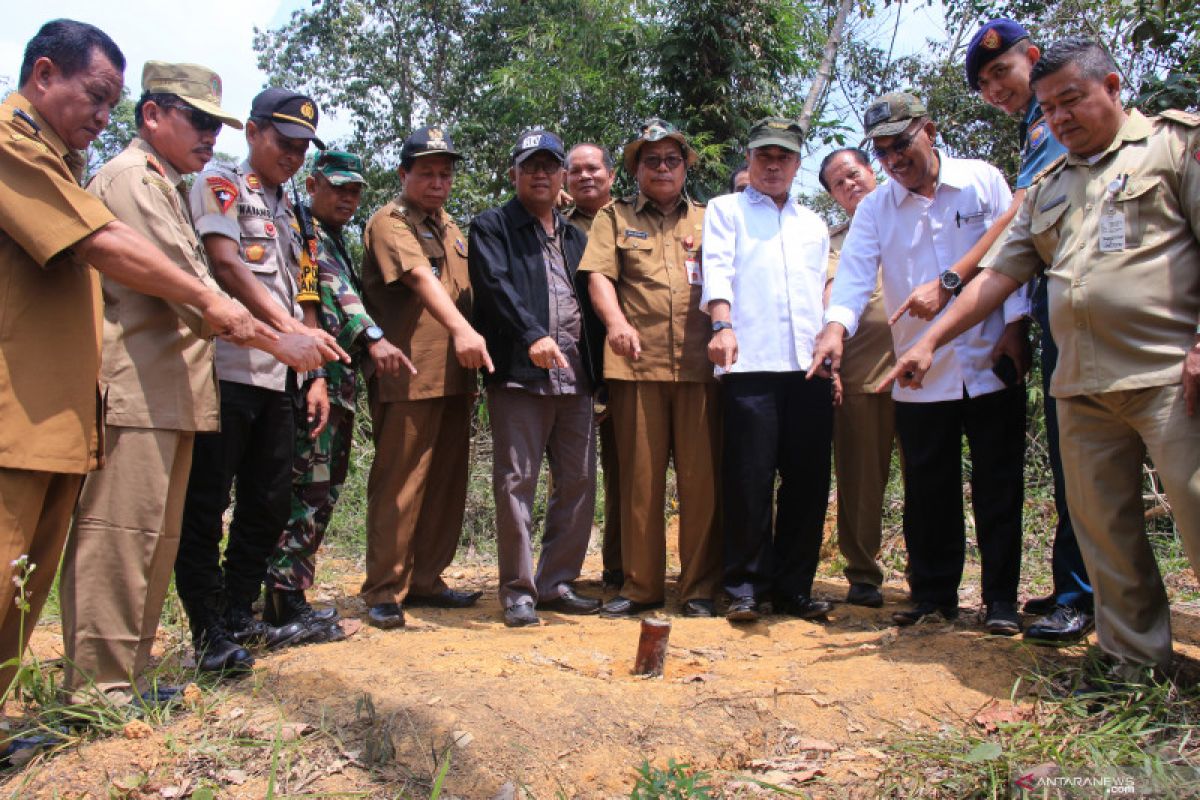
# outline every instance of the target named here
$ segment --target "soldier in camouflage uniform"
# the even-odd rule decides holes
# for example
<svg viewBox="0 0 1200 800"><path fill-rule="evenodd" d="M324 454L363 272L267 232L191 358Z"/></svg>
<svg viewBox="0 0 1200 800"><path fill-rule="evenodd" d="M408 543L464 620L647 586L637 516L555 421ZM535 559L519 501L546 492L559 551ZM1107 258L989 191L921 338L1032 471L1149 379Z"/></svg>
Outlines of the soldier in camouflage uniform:
<svg viewBox="0 0 1200 800"><path fill-rule="evenodd" d="M414 370L404 353L389 342L367 313L360 298L362 290L343 239L342 228L358 209L364 184L362 159L353 154L327 150L316 157L305 185L310 197L310 215L316 230L320 323L353 358L349 365L331 361L324 370L330 408L327 424L319 430L297 425L290 519L271 557L266 582L268 595L263 617L277 626L299 620L313 631L308 641L327 641L345 638L337 622L337 609L312 609L304 595L313 582L314 560L347 474L359 385L358 368L368 361L373 369L388 376Z"/></svg>

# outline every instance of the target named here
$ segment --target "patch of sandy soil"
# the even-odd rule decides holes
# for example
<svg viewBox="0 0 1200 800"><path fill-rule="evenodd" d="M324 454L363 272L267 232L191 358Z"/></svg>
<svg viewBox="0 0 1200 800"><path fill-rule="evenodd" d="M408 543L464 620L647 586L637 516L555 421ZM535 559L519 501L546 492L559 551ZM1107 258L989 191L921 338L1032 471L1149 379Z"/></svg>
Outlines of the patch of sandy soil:
<svg viewBox="0 0 1200 800"><path fill-rule="evenodd" d="M386 632L361 625L345 642L301 647L261 656L253 674L138 738L115 736L68 749L9 778L0 790L21 798L180 798L206 780L221 798L263 798L270 788L279 796L425 797L445 753L450 757L442 797L628 797L643 759L661 766L670 758L713 772L728 797L755 792L742 775L827 798L875 797L890 743L915 730L967 724L989 704L1009 705L1016 679L1048 651L1013 639L987 637L966 606L958 622L896 629L889 615L907 600L902 585L888 585L883 610L837 605L826 625L777 616L737 628L723 619L697 620L673 616L675 597L667 598L672 627L665 674L659 679L631 675L640 623L544 613L540 627L514 630L502 626L493 566L470 564L451 567L452 584L486 590L479 607L464 611L410 609L406 629ZM351 621L363 612L354 565L347 563L325 591ZM1177 630L1181 652L1200 658L1200 626L1186 622ZM578 588L599 595L599 559L592 555ZM841 580L818 580L814 594L840 599L846 590ZM47 656L54 653L56 630L48 626L38 631L35 648ZM1066 665L1082 657L1083 647L1050 654Z"/></svg>

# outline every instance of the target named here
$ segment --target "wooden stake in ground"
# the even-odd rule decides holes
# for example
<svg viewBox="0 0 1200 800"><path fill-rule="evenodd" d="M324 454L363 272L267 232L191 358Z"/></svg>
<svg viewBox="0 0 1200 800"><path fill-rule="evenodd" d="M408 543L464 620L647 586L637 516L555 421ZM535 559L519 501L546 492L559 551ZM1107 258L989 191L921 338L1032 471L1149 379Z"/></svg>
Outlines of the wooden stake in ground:
<svg viewBox="0 0 1200 800"><path fill-rule="evenodd" d="M668 646L671 624L669 620L657 618L642 619L634 670L634 675L662 676Z"/></svg>

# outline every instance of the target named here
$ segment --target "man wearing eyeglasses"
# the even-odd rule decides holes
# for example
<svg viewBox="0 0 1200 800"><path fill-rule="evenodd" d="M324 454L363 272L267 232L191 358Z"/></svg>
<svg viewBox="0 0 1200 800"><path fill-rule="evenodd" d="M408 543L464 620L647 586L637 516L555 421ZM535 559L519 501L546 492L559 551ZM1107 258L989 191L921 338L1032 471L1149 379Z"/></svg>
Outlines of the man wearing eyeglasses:
<svg viewBox="0 0 1200 800"><path fill-rule="evenodd" d="M105 311L101 380L106 389L105 468L86 477L65 554L60 588L66 661L64 685L70 691L93 688L115 704L134 699L129 678L138 676L147 665L173 568L195 432L217 430L219 407L213 368L214 346L197 312L189 306L169 303L107 280L103 287ZM143 93L134 108L138 135L124 151L102 167L87 187L120 219L144 235L180 269L218 291L191 223L182 176L200 170L211 157L222 123L240 129L241 122L221 108L221 81L216 74L202 66L149 61L142 72ZM250 343L302 369L315 368L326 360L313 337L286 333L273 342L260 337ZM163 699L171 693L160 685L146 699Z"/></svg>
<svg viewBox="0 0 1200 800"><path fill-rule="evenodd" d="M200 666L206 669L239 669L248 665L231 644L277 647L302 641L313 632L298 622L276 628L254 618L251 605L261 593L269 556L289 518L296 416L306 403L309 432L319 433L327 422L329 403L323 370L310 371L304 391L297 373L269 354L234 349L217 344L216 369L220 392L220 431L196 436L175 573L177 590L189 619ZM313 335L329 345L344 361L350 360L332 337L316 325L317 283L316 262L306 250L284 185L301 168L310 141L324 147L316 135L318 111L311 97L272 87L255 97L245 130L250 154L239 166L212 165L196 179L189 196L196 227L217 281L262 320L279 331ZM225 512L235 482L237 498L222 563L220 546Z"/></svg>
<svg viewBox="0 0 1200 800"><path fill-rule="evenodd" d="M684 135L662 119L651 119L624 149L624 168L636 177L639 192L600 210L593 225L579 272L589 274L590 296L607 332L604 365L620 469L623 586L617 596L603 605L601 615L625 618L664 605L666 559L665 488L668 459L675 462L680 509L678 594L683 616L712 617L720 563L716 467L719 442L718 391L707 356L709 318L699 307L701 287L700 256L705 208L683 194L688 169L698 158Z"/></svg>
<svg viewBox="0 0 1200 800"><path fill-rule="evenodd" d="M559 136L538 127L522 132L513 149L509 173L517 196L503 206L485 211L474 219L470 229L468 259L476 326L485 338L495 369L485 376L494 447L493 485L496 507L501 600L506 626L515 627L540 624L535 608L575 614L596 613L601 602L577 594L571 583L579 576L588 543L593 516L595 463L592 392L599 376L601 330L592 313L585 282L574 280L587 237L560 214L555 206L562 187L565 152ZM532 561L532 509L542 458L548 454L554 486L548 500L541 554L535 573Z"/></svg>
<svg viewBox="0 0 1200 800"><path fill-rule="evenodd" d="M905 487L904 527L914 607L892 615L898 625L911 625L926 616L958 617L958 592L965 558L965 530L962 505L961 438L966 433L972 460L972 496L981 558L985 627L994 634L1014 635L1021 630L1016 605L1021 553L1025 395L1016 370L996 369L997 345L1005 335L1024 338L1023 322L1029 303L1021 293L939 351L923 390L895 387L896 425L904 455ZM934 146L936 128L919 99L907 93L892 93L872 101L865 114L866 138L891 181L865 198L858 206L840 256L840 264L810 374L831 375L840 371L844 337L854 336L882 268L884 308L894 315L915 287L943 274L981 238L995 219L1009 208L1012 196L1000 172L984 162L953 158ZM901 315L891 328L896 352L902 352L915 343L930 323Z"/></svg>

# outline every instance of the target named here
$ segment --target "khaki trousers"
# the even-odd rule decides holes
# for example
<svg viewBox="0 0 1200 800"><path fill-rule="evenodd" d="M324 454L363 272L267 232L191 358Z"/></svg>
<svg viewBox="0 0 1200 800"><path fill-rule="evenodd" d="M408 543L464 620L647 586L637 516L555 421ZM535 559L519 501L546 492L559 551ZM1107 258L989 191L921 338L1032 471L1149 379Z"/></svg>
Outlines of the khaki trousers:
<svg viewBox="0 0 1200 800"><path fill-rule="evenodd" d="M0 468L0 664L16 659L22 654L54 582L83 475ZM35 566L25 587L25 595L30 607L25 614L14 605L16 571L11 564L23 555L28 556L29 563ZM17 672L12 665L0 668L0 692L6 690Z"/></svg>
<svg viewBox="0 0 1200 800"><path fill-rule="evenodd" d="M834 413L834 460L837 482L838 541L840 550L847 563L843 573L849 582L882 586L883 574L877 560L881 544L882 506L889 475L892 449L895 432L895 408L890 394L844 394L843 403Z"/></svg>
<svg viewBox="0 0 1200 800"><path fill-rule="evenodd" d="M368 606L402 601L410 594L425 596L436 594L448 588L440 575L453 560L461 535L466 496L472 398L469 394L413 401L379 402L372 396L370 406L376 450L368 480L366 577L360 593Z"/></svg>
<svg viewBox="0 0 1200 800"><path fill-rule="evenodd" d="M639 603L663 602L665 590L666 549L664 505L668 459L674 462L679 499L679 549L681 569L678 585L679 602L695 599L712 599L720 580L722 539L719 534L718 467L720 440L719 387L715 382L707 383L610 380L610 404L618 453L621 507L622 559L625 581L620 595Z"/></svg>
<svg viewBox="0 0 1200 800"><path fill-rule="evenodd" d="M1174 513L1175 524L1193 570L1200 575L1200 416L1188 417L1181 385L1164 386L1057 399L1060 439L1069 508L1095 594L1097 634L1102 649L1123 664L1169 666L1172 652L1169 603L1145 528L1142 495L1142 462L1147 452L1157 469Z"/></svg>
<svg viewBox="0 0 1200 800"><path fill-rule="evenodd" d="M602 544L602 562L604 574L609 574L622 570L620 508L619 469L615 438L615 432L610 412L597 425L599 445L598 452L603 474L604 498L604 522Z"/></svg>
<svg viewBox="0 0 1200 800"><path fill-rule="evenodd" d="M194 432L109 426L105 434L106 468L88 475L84 481L64 557L60 587L65 661L64 687L71 691L93 684L101 691L128 688L148 664L174 566L195 436Z"/></svg>

